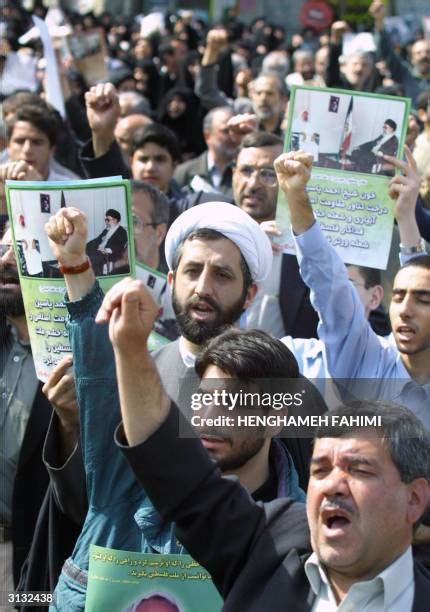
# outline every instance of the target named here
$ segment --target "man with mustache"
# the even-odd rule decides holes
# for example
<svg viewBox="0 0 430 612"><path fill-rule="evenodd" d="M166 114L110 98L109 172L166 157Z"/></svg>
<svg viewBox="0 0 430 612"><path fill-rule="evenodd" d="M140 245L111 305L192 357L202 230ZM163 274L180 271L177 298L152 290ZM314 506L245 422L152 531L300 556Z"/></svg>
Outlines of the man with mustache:
<svg viewBox="0 0 430 612"><path fill-rule="evenodd" d="M109 335L114 349L123 422L116 432L116 440L142 485L162 516L169 516L175 520L178 536L193 556L208 569L224 600L223 611L262 612L339 610L425 612L430 592L430 578L420 564L413 560L411 548L412 537L430 501L430 437L420 421L407 409L380 402L353 402L329 412L325 423L316 431L307 499L307 520L303 506L283 500L261 505L255 503L234 483L222 478L204 453L198 440L189 440L194 434L163 389L158 372L145 344L157 309L146 290L131 280L107 294L95 320L101 323L109 321ZM364 416L375 421L361 428L356 420ZM206 520L195 520L198 516L211 517ZM182 435L177 436L177 419Z"/></svg>

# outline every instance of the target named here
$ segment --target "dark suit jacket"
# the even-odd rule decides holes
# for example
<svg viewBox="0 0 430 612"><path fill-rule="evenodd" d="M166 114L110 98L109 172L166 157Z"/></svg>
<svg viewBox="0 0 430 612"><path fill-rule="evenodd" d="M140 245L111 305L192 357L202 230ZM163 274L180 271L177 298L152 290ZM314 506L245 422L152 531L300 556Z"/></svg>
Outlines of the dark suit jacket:
<svg viewBox="0 0 430 612"><path fill-rule="evenodd" d="M43 385L39 384L27 425L19 456L17 470L14 483L12 506L13 567L15 584L18 584L20 570L30 548L38 515L48 484L48 474L42 459L42 449L52 410L51 406L41 390Z"/></svg>
<svg viewBox="0 0 430 612"><path fill-rule="evenodd" d="M208 170L208 157L207 150L200 155L179 165L175 171L174 178L181 187L188 187L196 174L212 185L211 180ZM224 172L221 183L218 189L229 198L232 198L232 171L231 167L227 167Z"/></svg>
<svg viewBox="0 0 430 612"><path fill-rule="evenodd" d="M319 319L318 315L312 306L309 298L310 292L309 288L304 283L300 274L297 258L293 255L284 254L282 260L279 300L281 312L285 330L285 334L297 338L313 338L317 337L317 327Z"/></svg>
<svg viewBox="0 0 430 612"><path fill-rule="evenodd" d="M253 502L246 491L231 479L222 478L197 439L190 440L191 430L185 431L187 437L177 437L178 418L182 427L188 428L174 406L167 419L145 443L131 448L125 446L121 428L117 432L116 438L146 492L162 516L175 522L177 536L195 560L207 568L224 600L223 612L286 612L310 612L314 600L314 596L304 570L304 563L310 552L309 534L305 506L286 498L263 504ZM430 594L430 576L419 564L414 563L415 595L412 612L427 612ZM169 452L163 454L163 462L159 460L160 452L168 448Z"/></svg>

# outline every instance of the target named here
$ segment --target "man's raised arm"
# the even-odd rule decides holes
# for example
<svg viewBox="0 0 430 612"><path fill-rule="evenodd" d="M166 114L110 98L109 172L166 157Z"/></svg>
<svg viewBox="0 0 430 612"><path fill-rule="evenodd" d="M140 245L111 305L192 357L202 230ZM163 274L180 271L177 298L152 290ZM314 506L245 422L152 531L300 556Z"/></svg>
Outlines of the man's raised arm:
<svg viewBox="0 0 430 612"><path fill-rule="evenodd" d="M161 424L169 414L170 401L162 386L159 375L148 349L147 342L159 310L150 293L140 281L126 279L113 287L106 295L95 321L101 323L109 321L109 334L114 350L119 394L122 412L124 430L128 443L132 446L145 441Z"/></svg>
<svg viewBox="0 0 430 612"><path fill-rule="evenodd" d="M320 338L325 344L328 366L331 376L338 378L350 378L356 376L360 365L360 358L365 355L369 342L375 344L375 349L379 348L379 341L371 329L365 316L363 307L353 286L349 281L344 263L336 252L328 243L319 225L315 220L310 202L305 190L310 176L312 157L302 151L285 153L275 160L275 169L277 173L279 185L286 195L293 230L296 236L297 255L303 280L311 290L311 302L320 317L318 332Z"/></svg>
<svg viewBox="0 0 430 612"><path fill-rule="evenodd" d="M114 132L120 113L119 99L115 87L110 83L103 83L92 87L85 95L87 117L91 130L92 138L84 147L81 152L81 161L88 176L92 178L114 175L120 175L126 178L130 178L130 170L124 159L120 149L115 139Z"/></svg>

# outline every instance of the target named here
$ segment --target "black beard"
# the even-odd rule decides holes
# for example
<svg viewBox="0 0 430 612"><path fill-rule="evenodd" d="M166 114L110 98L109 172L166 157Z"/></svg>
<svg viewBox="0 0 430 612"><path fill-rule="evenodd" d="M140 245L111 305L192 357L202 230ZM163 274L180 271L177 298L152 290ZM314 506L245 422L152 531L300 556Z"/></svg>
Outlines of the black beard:
<svg viewBox="0 0 430 612"><path fill-rule="evenodd" d="M229 456L217 458L216 456L212 456L210 451L208 451L210 456L212 457L221 471L233 471L242 467L260 451L265 442L265 437L260 438L255 438L244 440L240 446L233 452Z"/></svg>
<svg viewBox="0 0 430 612"><path fill-rule="evenodd" d="M179 302L176 295L175 289L173 286L172 297L172 305L181 334L189 341L197 345L202 345L211 339L219 335L234 324L240 317L244 309L244 305L246 298L246 290L234 305L225 310L221 310L218 304L209 297L200 298L213 308L216 315L212 321L208 322L202 322L194 320L190 313L192 301L183 306Z"/></svg>

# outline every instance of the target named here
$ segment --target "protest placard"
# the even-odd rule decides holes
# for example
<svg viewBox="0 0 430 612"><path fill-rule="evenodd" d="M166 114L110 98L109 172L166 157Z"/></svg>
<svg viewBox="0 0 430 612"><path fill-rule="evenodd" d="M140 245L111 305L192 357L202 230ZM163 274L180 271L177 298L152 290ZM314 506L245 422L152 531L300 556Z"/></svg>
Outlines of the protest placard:
<svg viewBox="0 0 430 612"><path fill-rule="evenodd" d="M134 612L142 601L151 602L159 601L170 602L172 610L176 609L180 612L221 612L222 600L213 584L212 579L208 572L188 555L156 554L132 552L91 545L85 612L104 612L109 609L118 612Z"/></svg>
<svg viewBox="0 0 430 612"><path fill-rule="evenodd" d="M84 77L89 87L107 79L107 71L105 59L108 55L108 53L102 29L94 29L72 34L66 38L65 43L70 54L73 58L75 67Z"/></svg>
<svg viewBox="0 0 430 612"><path fill-rule="evenodd" d="M335 247L345 263L360 265L382 269L386 268L392 236L393 220L393 204L388 195L388 183L394 172L393 167L384 159L384 155L402 157L410 105L410 99L331 89L315 89L307 87L293 87L289 106L288 127L285 138L285 151L302 150L313 156L313 167L307 191L316 216L328 241ZM288 207L284 194L279 192L276 220L283 233L279 241L286 253L294 253L294 243L290 227Z"/></svg>
<svg viewBox="0 0 430 612"><path fill-rule="evenodd" d="M9 217L11 221L13 239L36 373L40 380L46 381L52 369L70 350L66 325L67 315L64 280L51 250L44 226L60 208L71 206L78 208L86 214L88 223L88 239L86 251L103 290L107 290L121 278L134 274L135 262L129 182L118 178L110 178L61 182L38 182L6 181L6 193Z"/></svg>

